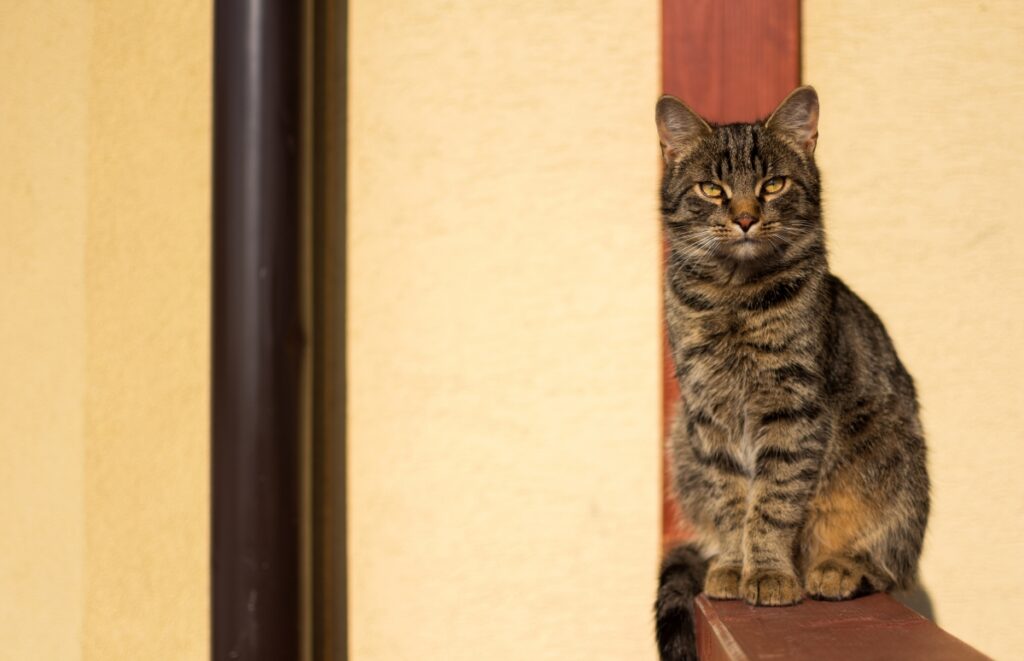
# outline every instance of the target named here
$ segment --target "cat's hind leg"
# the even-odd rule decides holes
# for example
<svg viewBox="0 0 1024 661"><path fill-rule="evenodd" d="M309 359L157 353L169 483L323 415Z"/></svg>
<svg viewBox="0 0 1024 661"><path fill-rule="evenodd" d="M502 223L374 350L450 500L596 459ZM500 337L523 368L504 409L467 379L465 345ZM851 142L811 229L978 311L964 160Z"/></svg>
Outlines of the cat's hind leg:
<svg viewBox="0 0 1024 661"><path fill-rule="evenodd" d="M885 591L891 587L891 583L880 572L867 554L858 554L851 556L836 555L817 559L815 563L806 573L804 584L807 595L815 599L832 600L842 600L877 591Z"/></svg>
<svg viewBox="0 0 1024 661"><path fill-rule="evenodd" d="M813 500L802 546L802 561L805 592L814 599L842 600L873 592L887 591L906 583L910 577L900 576L907 571L892 566L891 558L895 550L905 545L904 508L897 503L884 504L865 490L840 479L831 481Z"/></svg>

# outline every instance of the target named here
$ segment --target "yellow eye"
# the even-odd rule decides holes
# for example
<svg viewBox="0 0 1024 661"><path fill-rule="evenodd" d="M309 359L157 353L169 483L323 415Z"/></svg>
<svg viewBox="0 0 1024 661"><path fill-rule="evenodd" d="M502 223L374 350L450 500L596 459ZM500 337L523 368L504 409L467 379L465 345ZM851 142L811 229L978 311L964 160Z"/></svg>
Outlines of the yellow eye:
<svg viewBox="0 0 1024 661"><path fill-rule="evenodd" d="M702 194L710 198L719 198L723 196L723 189L716 184L709 182L701 182L699 185L699 189Z"/></svg>
<svg viewBox="0 0 1024 661"><path fill-rule="evenodd" d="M773 177L764 183L762 190L762 194L775 194L782 190L786 181L785 177Z"/></svg>

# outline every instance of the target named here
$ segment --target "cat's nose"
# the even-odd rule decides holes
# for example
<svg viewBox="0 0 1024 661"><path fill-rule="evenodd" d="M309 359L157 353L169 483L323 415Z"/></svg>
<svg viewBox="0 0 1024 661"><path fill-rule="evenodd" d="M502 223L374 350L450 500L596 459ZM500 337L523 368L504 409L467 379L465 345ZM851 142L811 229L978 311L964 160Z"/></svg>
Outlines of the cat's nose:
<svg viewBox="0 0 1024 661"><path fill-rule="evenodd" d="M760 221L757 217L749 213L745 213L733 218L733 222L741 227L742 231L745 233L755 224Z"/></svg>

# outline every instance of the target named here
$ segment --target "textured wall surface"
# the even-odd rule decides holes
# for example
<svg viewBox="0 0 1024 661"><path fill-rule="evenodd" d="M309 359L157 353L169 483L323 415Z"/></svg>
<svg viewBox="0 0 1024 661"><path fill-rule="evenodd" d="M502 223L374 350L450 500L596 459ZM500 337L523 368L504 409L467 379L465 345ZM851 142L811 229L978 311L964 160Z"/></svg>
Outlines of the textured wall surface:
<svg viewBox="0 0 1024 661"><path fill-rule="evenodd" d="M85 3L62 3L55 0L43 3L4 2L0 7L0 60L5 64L0 82L0 284L0 478L0 657L15 659L75 659L80 657L81 618L84 589L84 528L83 493L85 358L86 335L84 266L88 180L85 165L88 137L88 60L92 18Z"/></svg>
<svg viewBox="0 0 1024 661"><path fill-rule="evenodd" d="M0 594L0 634L6 659L204 658L208 653L209 144L212 7L202 0L175 3L96 0L92 2L2 3L0 49L6 73L0 80L0 228L1 301L6 312L0 321L0 417L5 428L0 439Z"/></svg>
<svg viewBox="0 0 1024 661"><path fill-rule="evenodd" d="M349 395L350 643L355 661L495 659L653 659L651 608L659 550L660 284L656 196L659 161L652 110L659 91L658 3L609 0L586 3L377 1L350 2Z"/></svg>
<svg viewBox="0 0 1024 661"><path fill-rule="evenodd" d="M996 658L1017 658L1024 644L1020 618L1024 605L1024 411L1024 354L1019 343L1024 331L1024 234L1015 229L1016 197L1024 180L1024 48L1024 6L1011 0L942 4L921 0L888 4L866 0L838 3L813 0L804 5L804 80L818 87L822 105L818 153L825 187L826 215L834 270L872 304L885 322L918 385L930 450L934 505L921 574L940 625Z"/></svg>

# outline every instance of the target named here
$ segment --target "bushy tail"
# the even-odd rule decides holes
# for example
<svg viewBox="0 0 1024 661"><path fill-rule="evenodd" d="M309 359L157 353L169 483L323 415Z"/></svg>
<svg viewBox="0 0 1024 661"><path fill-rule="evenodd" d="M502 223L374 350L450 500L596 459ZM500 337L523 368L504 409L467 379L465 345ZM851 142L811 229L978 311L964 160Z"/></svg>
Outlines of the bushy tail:
<svg viewBox="0 0 1024 661"><path fill-rule="evenodd" d="M696 547L692 545L681 545L666 553L661 566L658 592L655 607L657 640L661 661L695 661L697 657L695 636L694 599L702 590L707 564Z"/></svg>

